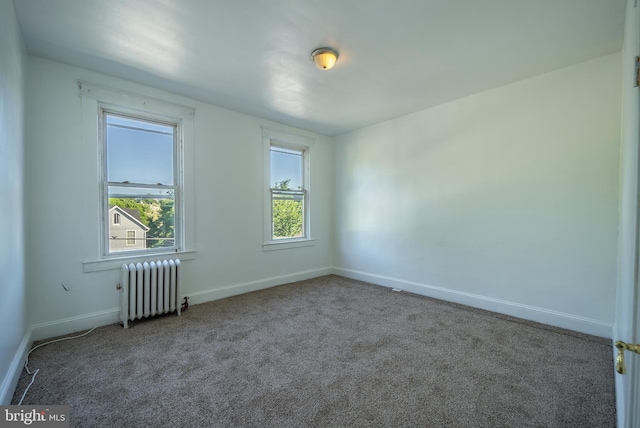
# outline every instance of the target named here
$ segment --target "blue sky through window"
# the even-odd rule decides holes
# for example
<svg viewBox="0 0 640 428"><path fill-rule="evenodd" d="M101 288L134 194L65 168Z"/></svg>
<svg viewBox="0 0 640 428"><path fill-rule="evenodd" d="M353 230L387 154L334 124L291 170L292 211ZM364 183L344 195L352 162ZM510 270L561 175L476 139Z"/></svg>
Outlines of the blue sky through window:
<svg viewBox="0 0 640 428"><path fill-rule="evenodd" d="M302 168L303 164L302 159L302 152L298 150L293 150L271 146L271 180L270 184L272 187L276 183L289 179L289 189L296 190L302 188L303 180Z"/></svg>
<svg viewBox="0 0 640 428"><path fill-rule="evenodd" d="M132 183L172 185L174 180L173 167L173 141L175 128L171 126L106 114L107 180L113 182L128 182Z"/></svg>

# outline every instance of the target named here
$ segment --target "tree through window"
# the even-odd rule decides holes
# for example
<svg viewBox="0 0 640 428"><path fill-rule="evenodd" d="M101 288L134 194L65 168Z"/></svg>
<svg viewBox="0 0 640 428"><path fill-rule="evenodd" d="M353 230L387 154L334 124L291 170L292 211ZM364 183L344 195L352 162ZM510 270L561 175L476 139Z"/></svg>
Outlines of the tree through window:
<svg viewBox="0 0 640 428"><path fill-rule="evenodd" d="M289 148L272 144L270 151L270 182L272 227L271 240L305 238L306 234L305 213L307 202L307 191L305 183L305 164L306 150Z"/></svg>
<svg viewBox="0 0 640 428"><path fill-rule="evenodd" d="M105 216L118 206L119 211L113 214L114 222L105 222L106 253L162 248L167 249L177 249L176 230L176 206L179 202L180 190L178 177L179 163L177 162L178 124L143 117L139 117L104 109L101 115L104 139L103 188Z"/></svg>

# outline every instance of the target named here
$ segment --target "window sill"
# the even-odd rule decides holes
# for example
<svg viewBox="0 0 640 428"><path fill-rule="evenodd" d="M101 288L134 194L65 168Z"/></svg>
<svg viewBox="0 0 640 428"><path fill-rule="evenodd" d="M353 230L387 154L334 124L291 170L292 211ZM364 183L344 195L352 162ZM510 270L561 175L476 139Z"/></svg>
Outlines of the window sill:
<svg viewBox="0 0 640 428"><path fill-rule="evenodd" d="M263 251L270 251L302 247L311 246L315 245L315 239L299 239L295 240L274 241L263 244Z"/></svg>
<svg viewBox="0 0 640 428"><path fill-rule="evenodd" d="M182 251L180 252L171 252L148 254L141 254L115 257L96 260L83 260L83 273L120 269L123 264L134 262L142 262L140 263L155 261L162 259L178 258L182 261L187 260L192 260L196 258L196 251Z"/></svg>

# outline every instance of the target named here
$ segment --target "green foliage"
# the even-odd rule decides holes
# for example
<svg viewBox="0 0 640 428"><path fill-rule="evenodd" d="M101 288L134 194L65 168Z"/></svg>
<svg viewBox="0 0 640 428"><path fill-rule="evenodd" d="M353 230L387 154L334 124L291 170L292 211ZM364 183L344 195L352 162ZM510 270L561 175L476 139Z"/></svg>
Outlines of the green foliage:
<svg viewBox="0 0 640 428"><path fill-rule="evenodd" d="M274 238L289 238L302 236L303 217L302 202L291 199L283 200L279 199L277 200L273 200L273 232Z"/></svg>
<svg viewBox="0 0 640 428"><path fill-rule="evenodd" d="M289 187L289 183L291 180L292 179L287 179L280 182L276 182L274 185L273 189L284 190L290 190Z"/></svg>
<svg viewBox="0 0 640 428"><path fill-rule="evenodd" d="M166 239L152 240L148 240L147 244L147 248L154 248L159 247L172 246L174 242L175 220L175 206L174 201L165 199L166 200L154 201L159 203L159 210L157 210L157 215L149 225L150 229L147 235L148 237L159 238L164 238Z"/></svg>
<svg viewBox="0 0 640 428"><path fill-rule="evenodd" d="M303 230L303 201L295 200L293 196L279 195L272 202L273 228L273 237L277 239L298 237L302 236ZM279 182L275 183L273 189L284 190L291 190L289 187L290 178Z"/></svg>

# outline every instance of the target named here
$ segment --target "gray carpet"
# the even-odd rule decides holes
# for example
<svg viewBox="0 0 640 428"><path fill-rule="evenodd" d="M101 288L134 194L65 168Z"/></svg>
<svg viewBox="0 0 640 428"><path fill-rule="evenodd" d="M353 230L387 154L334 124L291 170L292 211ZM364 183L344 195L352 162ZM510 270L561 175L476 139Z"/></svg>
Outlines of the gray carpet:
<svg viewBox="0 0 640 428"><path fill-rule="evenodd" d="M388 426L453 427L615 427L613 354L610 341L500 315L333 276L327 276L194 306L178 318L174 315L134 323L128 331L117 325L101 327L83 338L55 343L39 348L31 355L30 367L42 369L22 404L70 404L72 427L233 427ZM18 401L30 378L23 373L13 400Z"/></svg>

